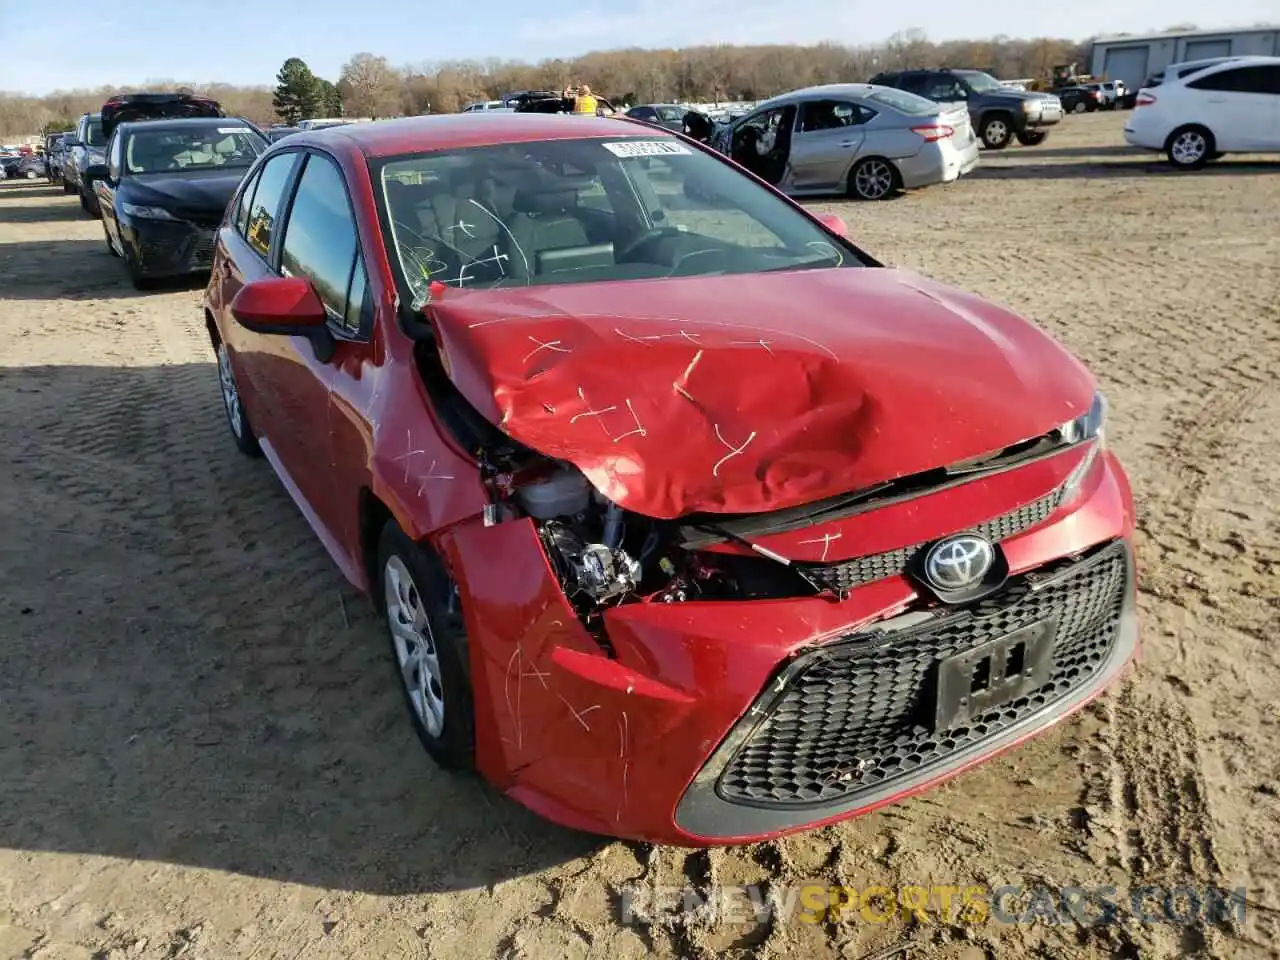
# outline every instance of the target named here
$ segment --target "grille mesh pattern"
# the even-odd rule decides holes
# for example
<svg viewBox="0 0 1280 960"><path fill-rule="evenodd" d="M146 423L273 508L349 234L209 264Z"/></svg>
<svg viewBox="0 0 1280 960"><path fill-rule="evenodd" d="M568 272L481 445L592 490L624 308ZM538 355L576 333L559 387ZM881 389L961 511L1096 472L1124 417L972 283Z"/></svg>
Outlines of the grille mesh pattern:
<svg viewBox="0 0 1280 960"><path fill-rule="evenodd" d="M1069 573L1033 592L1025 579L1011 584L1008 590L967 610L899 635L876 637L873 630L812 652L787 681L767 719L747 739L726 766L717 789L726 801L770 806L802 805L852 799L859 793L914 774L1004 730L1091 680L1108 658L1117 638L1124 602L1127 560L1123 543L1116 543L1087 559L1070 563ZM1050 680L1030 693L938 735L931 730L938 661L1051 616L1057 623Z"/></svg>
<svg viewBox="0 0 1280 960"><path fill-rule="evenodd" d="M902 548L831 564L804 564L799 566L819 573L823 581L841 589L848 589L902 573L911 559L925 544L920 543ZM995 542L1010 538L1046 520L1060 504L1063 492L1059 489L1016 510L976 525L973 531Z"/></svg>

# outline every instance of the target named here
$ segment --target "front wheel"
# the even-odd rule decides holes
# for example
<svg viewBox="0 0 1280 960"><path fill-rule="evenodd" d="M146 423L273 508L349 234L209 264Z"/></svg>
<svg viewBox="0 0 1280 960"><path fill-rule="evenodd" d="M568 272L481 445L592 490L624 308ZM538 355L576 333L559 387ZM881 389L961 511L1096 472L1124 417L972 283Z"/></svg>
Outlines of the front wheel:
<svg viewBox="0 0 1280 960"><path fill-rule="evenodd" d="M1172 166L1179 169L1196 169L1204 166L1215 152L1215 143L1212 133L1203 127L1195 125L1190 125L1175 130L1169 137L1166 143L1166 153Z"/></svg>
<svg viewBox="0 0 1280 960"><path fill-rule="evenodd" d="M998 150L1007 147L1013 135L1009 120L1002 116L996 116L983 121L980 134L983 145L989 149Z"/></svg>
<svg viewBox="0 0 1280 960"><path fill-rule="evenodd" d="M871 157L862 160L850 171L848 183L848 191L851 196L859 200L870 201L884 200L890 196L898 185L897 171L887 160Z"/></svg>
<svg viewBox="0 0 1280 960"><path fill-rule="evenodd" d="M111 256L118 258L120 255L112 241L110 233L105 222L105 218L103 218L103 225L104 239L107 249Z"/></svg>
<svg viewBox="0 0 1280 960"><path fill-rule="evenodd" d="M1047 137L1047 131L1028 131L1017 132L1016 136L1019 143L1025 146L1033 146L1038 145L1043 142Z"/></svg>
<svg viewBox="0 0 1280 960"><path fill-rule="evenodd" d="M391 520L382 530L378 552L379 603L388 628L395 670L416 732L424 748L445 769L470 769L474 767L474 709L467 659L468 654L465 629L455 587L439 558L414 542Z"/></svg>

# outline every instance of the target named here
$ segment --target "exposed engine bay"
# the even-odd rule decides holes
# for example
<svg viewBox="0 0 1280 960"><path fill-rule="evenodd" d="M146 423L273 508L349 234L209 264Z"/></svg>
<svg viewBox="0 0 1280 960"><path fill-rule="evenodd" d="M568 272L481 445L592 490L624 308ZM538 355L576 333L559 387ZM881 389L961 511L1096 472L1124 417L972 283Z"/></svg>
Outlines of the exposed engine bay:
<svg viewBox="0 0 1280 960"><path fill-rule="evenodd" d="M569 598L583 613L631 599L669 603L689 600L748 599L769 596L797 596L811 591L807 582L788 569L786 561L762 570L755 557L693 551L682 544L682 524L637 516L606 500L571 466L552 465L544 476L513 487L512 498L523 513L535 521L548 556Z"/></svg>

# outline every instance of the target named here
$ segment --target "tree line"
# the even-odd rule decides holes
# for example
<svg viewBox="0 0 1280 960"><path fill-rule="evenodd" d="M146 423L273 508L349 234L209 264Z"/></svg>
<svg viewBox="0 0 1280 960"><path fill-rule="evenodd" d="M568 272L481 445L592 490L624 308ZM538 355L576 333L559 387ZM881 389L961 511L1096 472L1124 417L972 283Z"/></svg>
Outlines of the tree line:
<svg viewBox="0 0 1280 960"><path fill-rule="evenodd" d="M222 83L187 84L159 81L128 88L113 86L55 92L41 97L0 93L0 137L6 138L71 128L82 113L96 111L107 98L118 93L178 89L218 99L229 113L265 125L316 116L383 117L457 111L466 104L523 89L563 89L566 85L586 83L613 102L718 102L759 99L816 83L865 81L881 70L951 65L984 69L1003 79L1047 77L1054 65L1076 63L1086 71L1090 42L1050 38L1022 39L995 37L983 40L932 42L919 30L903 32L878 45L852 46L829 43L814 45L703 46L681 49L623 49L592 52L573 59L550 59L535 63L497 59L393 65L386 58L365 52L352 56L334 81L315 75L303 60L291 56L279 69L275 86L239 86Z"/></svg>

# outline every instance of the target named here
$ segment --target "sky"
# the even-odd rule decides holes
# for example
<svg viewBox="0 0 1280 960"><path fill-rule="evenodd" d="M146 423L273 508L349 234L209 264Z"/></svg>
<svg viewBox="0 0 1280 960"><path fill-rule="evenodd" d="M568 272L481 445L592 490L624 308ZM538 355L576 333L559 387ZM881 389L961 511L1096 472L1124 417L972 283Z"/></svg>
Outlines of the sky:
<svg viewBox="0 0 1280 960"><path fill-rule="evenodd" d="M920 29L933 41L1004 35L1019 37L1047 36L1076 38L1121 32L1142 33L1189 22L1203 28L1247 26L1276 19L1276 0L1217 0L1209 10L1202 0L1074 0L1070 3L1021 3L1014 0L918 0L903 4L850 0L807 0L796 6L781 0L625 0L584 0L579 4L556 0L489 0L485 3L353 3L349 0L138 0L114 4L91 0L60 0L51 7L28 0L0 0L0 91L42 94L58 89L137 84L150 80L271 85L283 60L300 55L316 73L336 81L344 61L359 51L385 56L396 66L454 59L543 59L627 46L661 47L721 43L808 43L832 41L853 45L874 44L901 30Z"/></svg>

